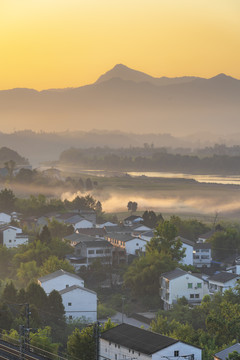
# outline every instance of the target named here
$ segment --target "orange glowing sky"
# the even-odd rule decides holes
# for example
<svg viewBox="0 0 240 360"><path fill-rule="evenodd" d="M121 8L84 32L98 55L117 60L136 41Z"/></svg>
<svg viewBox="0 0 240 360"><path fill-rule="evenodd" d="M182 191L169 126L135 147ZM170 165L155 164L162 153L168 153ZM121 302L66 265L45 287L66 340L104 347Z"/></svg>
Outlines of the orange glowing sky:
<svg viewBox="0 0 240 360"><path fill-rule="evenodd" d="M16 87L28 87L37 89L74 87L94 82L102 74L119 62L137 70L143 71L153 76L175 76L190 75L210 77L222 72L240 79L240 0L234 0L86 0L0 0L0 90Z"/></svg>

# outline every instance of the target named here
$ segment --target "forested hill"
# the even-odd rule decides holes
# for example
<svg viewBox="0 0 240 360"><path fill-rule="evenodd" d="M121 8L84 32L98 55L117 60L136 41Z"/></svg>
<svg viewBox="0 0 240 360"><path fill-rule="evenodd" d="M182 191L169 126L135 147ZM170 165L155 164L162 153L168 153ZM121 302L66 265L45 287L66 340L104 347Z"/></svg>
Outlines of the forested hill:
<svg viewBox="0 0 240 360"><path fill-rule="evenodd" d="M28 160L20 155L15 151L9 148L5 147L1 147L0 150L0 166L4 166L5 163L9 161L15 161L13 162L17 165L25 165L29 164Z"/></svg>
<svg viewBox="0 0 240 360"><path fill-rule="evenodd" d="M119 149L118 151L114 149L102 149L98 148L94 149L76 149L72 148L61 153L59 163L61 165L74 165L90 169L106 170L129 171L150 171L173 172L200 174L217 174L221 175L236 174L240 174L240 154L235 156L223 154L201 157L196 155L184 155L167 153L164 149L151 149L151 153L147 156L139 149Z"/></svg>

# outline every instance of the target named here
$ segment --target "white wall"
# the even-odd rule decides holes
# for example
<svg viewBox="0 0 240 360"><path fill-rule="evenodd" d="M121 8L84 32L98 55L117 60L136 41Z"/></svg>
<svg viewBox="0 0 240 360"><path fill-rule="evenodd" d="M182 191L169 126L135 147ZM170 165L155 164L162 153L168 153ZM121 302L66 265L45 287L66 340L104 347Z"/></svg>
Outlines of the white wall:
<svg viewBox="0 0 240 360"><path fill-rule="evenodd" d="M183 249L185 249L185 257L179 262L185 265L193 265L193 247L187 244L183 243L182 248Z"/></svg>
<svg viewBox="0 0 240 360"><path fill-rule="evenodd" d="M170 293L169 294L169 303L171 304L177 301L178 298L185 297L188 301L192 302L196 302L201 301L204 295L205 295L204 291L203 280L191 275L192 274L187 274L178 278L171 280L169 286ZM188 288L188 284L192 284L192 288ZM201 288L198 288L198 283L201 283ZM195 295L192 299L191 295ZM199 294L199 297L196 297L197 294Z"/></svg>
<svg viewBox="0 0 240 360"><path fill-rule="evenodd" d="M124 347L114 343L109 344L109 343L110 342L100 338L100 356L101 360L107 359L114 360L117 358L117 360L122 360L124 359L129 360L133 358L137 358L139 360L150 360L152 357L145 354L140 353L131 349Z"/></svg>
<svg viewBox="0 0 240 360"><path fill-rule="evenodd" d="M194 360L202 360L202 353L201 349L199 349L193 346L179 342L170 346L151 355L147 355L132 349L113 343L109 344L109 341L103 340L105 339L100 339L100 356L102 360L106 359L115 360L115 359L120 360L126 359L127 360L135 359L142 360L166 360L169 356L169 358L179 360L179 358L174 356L174 351L179 351L179 356L194 355ZM187 360L187 358L184 359Z"/></svg>
<svg viewBox="0 0 240 360"><path fill-rule="evenodd" d="M28 236L24 235L23 236L18 238L16 235L18 234L22 234L22 229L14 227L10 227L3 231L3 245L7 247L7 248L11 248L16 247L23 244L27 244L28 242Z"/></svg>
<svg viewBox="0 0 240 360"><path fill-rule="evenodd" d="M74 223L74 228L75 230L79 228L92 228L94 227L92 222L91 222L87 220L82 220L80 221L75 224Z"/></svg>
<svg viewBox="0 0 240 360"><path fill-rule="evenodd" d="M140 250L144 252L145 251L146 241L139 238L135 238L131 240L125 242L125 245L126 253L129 254L135 255L136 254L136 250Z"/></svg>
<svg viewBox="0 0 240 360"><path fill-rule="evenodd" d="M40 283L40 284L48 295L51 291L55 290L60 291L64 289L73 285L77 285L83 287L84 287L84 282L80 277L79 280L75 277L73 277L67 274L62 274L64 275L61 275L52 279L45 281L42 283Z"/></svg>
<svg viewBox="0 0 240 360"><path fill-rule="evenodd" d="M228 281L224 283L218 282L217 281L209 280L209 291L211 294L219 291L221 292L225 292L223 291L230 289L234 287L238 284L238 281L237 281L240 277L240 276L237 278L235 278Z"/></svg>
<svg viewBox="0 0 240 360"><path fill-rule="evenodd" d="M174 353L175 351L179 351L179 357L189 355L194 355L194 360L201 360L202 358L202 350L193 346L183 343L179 341L179 342L176 343L166 348L159 351L152 356L152 360L158 360L163 359L161 360L166 360L166 357L170 357L174 359ZM178 357L176 357L176 360L178 360Z"/></svg>
<svg viewBox="0 0 240 360"><path fill-rule="evenodd" d="M88 291L83 288L76 288L66 293L62 294L62 300L65 310L65 315L68 320L70 315L74 319L84 317L87 321L92 322L97 321L97 295L94 293Z"/></svg>
<svg viewBox="0 0 240 360"><path fill-rule="evenodd" d="M3 213L0 213L0 225L5 224L7 224L11 222L11 216L7 214Z"/></svg>

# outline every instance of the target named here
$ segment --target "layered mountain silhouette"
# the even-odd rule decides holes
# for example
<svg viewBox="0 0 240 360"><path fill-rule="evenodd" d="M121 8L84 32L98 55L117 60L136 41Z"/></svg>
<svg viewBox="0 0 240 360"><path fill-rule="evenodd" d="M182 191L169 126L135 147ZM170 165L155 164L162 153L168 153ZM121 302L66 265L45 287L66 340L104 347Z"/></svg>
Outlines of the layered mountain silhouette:
<svg viewBox="0 0 240 360"><path fill-rule="evenodd" d="M76 88L43 90L39 92L31 89L16 89L0 91L0 112L2 131L10 131L14 128L52 131L77 130L87 131L93 129L119 130L129 132L147 133L151 132L166 133L171 133L175 135L186 135L193 132L208 131L222 133L232 133L240 131L240 81L224 74L220 74L210 79L191 77L169 78L164 77L156 78L119 64L102 76L93 84Z"/></svg>

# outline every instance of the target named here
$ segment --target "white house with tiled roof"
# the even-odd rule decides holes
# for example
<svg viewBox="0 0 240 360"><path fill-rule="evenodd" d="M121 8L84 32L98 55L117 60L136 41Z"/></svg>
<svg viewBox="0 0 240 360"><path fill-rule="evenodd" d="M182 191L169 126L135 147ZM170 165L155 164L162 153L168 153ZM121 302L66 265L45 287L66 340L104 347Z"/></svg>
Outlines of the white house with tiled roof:
<svg viewBox="0 0 240 360"><path fill-rule="evenodd" d="M142 360L202 360L202 350L199 348L172 338L146 330L127 324L121 324L102 333L100 339L100 358L103 360L131 360L135 359Z"/></svg>
<svg viewBox="0 0 240 360"><path fill-rule="evenodd" d="M95 292L88 289L84 287L84 282L79 276L65 271L61 269L53 273L47 275L38 279L38 284L43 287L44 290L48 295L51 291L55 290L59 292L61 296L65 311L66 318L70 320L84 317L87 321L93 322L97 320L97 295Z"/></svg>
<svg viewBox="0 0 240 360"><path fill-rule="evenodd" d="M208 278L209 286L209 294L213 294L217 292L221 292L221 293L236 286L240 280L240 274L237 274L225 271L221 271L221 272L215 274Z"/></svg>
<svg viewBox="0 0 240 360"><path fill-rule="evenodd" d="M65 315L68 320L72 320L80 318L84 318L87 322L95 322L97 319L97 294L93 291L77 285L73 285L60 291L59 292L61 296L65 311Z"/></svg>
<svg viewBox="0 0 240 360"><path fill-rule="evenodd" d="M3 225L1 226L0 227L0 243L8 248L12 248L17 247L21 245L28 244L29 239L28 236L28 235L22 233L22 229L20 228L8 225Z"/></svg>
<svg viewBox="0 0 240 360"><path fill-rule="evenodd" d="M166 273L162 274L160 278L160 295L164 305L164 309L168 310L176 303L179 298L185 297L188 302L194 304L200 303L204 295L208 294L208 289L207 282L201 278L201 274L194 274L185 271L177 267L176 269Z"/></svg>
<svg viewBox="0 0 240 360"><path fill-rule="evenodd" d="M178 236L177 235L176 240L179 239L182 243L182 249L185 249L185 256L182 258L181 263L184 265L193 265L193 251L195 244L195 243L191 241L180 236Z"/></svg>
<svg viewBox="0 0 240 360"><path fill-rule="evenodd" d="M62 270L55 271L55 272L42 277L38 279L38 283L44 290L47 294L54 290L60 291L66 288L68 288L74 285L78 285L79 286L84 287L84 280L75 274L65 271L61 269Z"/></svg>
<svg viewBox="0 0 240 360"><path fill-rule="evenodd" d="M1 212L0 215L0 225L7 224L9 224L11 221L11 215L9 215L5 213Z"/></svg>
<svg viewBox="0 0 240 360"><path fill-rule="evenodd" d="M228 359L229 355L230 354L235 351L236 352L240 354L240 343L237 343L215 354L214 355L214 360L224 360Z"/></svg>

